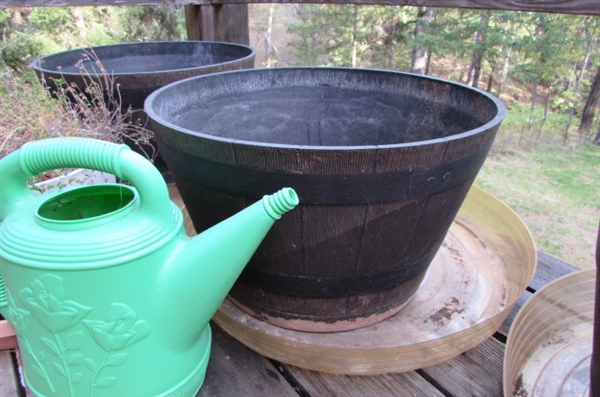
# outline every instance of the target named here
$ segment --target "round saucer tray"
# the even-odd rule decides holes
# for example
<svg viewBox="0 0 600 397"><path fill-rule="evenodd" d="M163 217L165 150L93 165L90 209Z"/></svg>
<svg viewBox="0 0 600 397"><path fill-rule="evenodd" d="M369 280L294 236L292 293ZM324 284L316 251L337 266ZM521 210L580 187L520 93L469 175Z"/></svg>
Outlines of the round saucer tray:
<svg viewBox="0 0 600 397"><path fill-rule="evenodd" d="M590 367L593 339L593 327L596 269L591 269L569 274L553 281L536 292L522 307L516 317L509 333L505 352L503 382L505 396L556 397L564 395L585 397L589 396L590 380Z"/></svg>
<svg viewBox="0 0 600 397"><path fill-rule="evenodd" d="M294 331L274 326L252 317L239 309L228 300L223 303L214 317L214 321L233 337L262 355L286 363L313 370L335 373L368 375L392 372L403 372L437 364L452 358L477 345L496 332L533 277L537 260L537 253L529 230L512 210L497 199L481 189L472 187L434 262L426 279L409 304L397 315L371 326L347 332L317 333Z"/></svg>

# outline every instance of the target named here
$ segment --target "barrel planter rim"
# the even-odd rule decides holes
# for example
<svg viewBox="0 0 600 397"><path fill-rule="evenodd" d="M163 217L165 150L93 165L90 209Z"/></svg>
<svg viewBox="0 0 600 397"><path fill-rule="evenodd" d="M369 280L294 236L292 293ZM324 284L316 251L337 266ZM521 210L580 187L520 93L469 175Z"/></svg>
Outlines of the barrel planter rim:
<svg viewBox="0 0 600 397"><path fill-rule="evenodd" d="M228 144L278 148L284 149L321 150L334 150L345 151L360 150L389 149L416 146L421 146L462 139L487 131L493 128L497 128L505 118L507 111L506 107L500 99L484 90L451 80L405 72L371 68L329 67L302 67L295 67L257 68L227 71L214 73L186 78L168 84L154 91L146 98L144 108L149 117L164 126L185 134ZM166 92L177 89L179 87L201 79L216 79L223 75L253 73L273 73L287 70L300 71L324 70L329 71L380 73L407 76L428 80L451 85L479 94L488 99L497 109L496 115L492 119L476 128L457 134L445 137L401 143L376 145L372 144L362 145L335 146L319 145L300 145L254 141L239 139L235 139L197 132L187 128L182 127L167 120L155 111L153 105L156 100Z"/></svg>
<svg viewBox="0 0 600 397"><path fill-rule="evenodd" d="M46 73L59 73L66 76L78 76L82 74L78 72L65 72L59 69L55 68L50 69L43 66L44 61L70 54L88 50L94 50L94 51L119 47L144 47L154 45L168 44L191 45L205 44L210 45L220 45L226 47L237 47L245 49L249 52L246 56L229 61L186 68L180 68L166 69L144 72L121 72L109 73L120 76L132 76L141 75L145 76L159 74L163 74L166 72L179 72L212 68L219 65L226 65L232 63L239 63L256 56L256 50L252 47L246 45L235 43L212 41L177 40L175 41L159 41L129 42L96 46L92 46L82 47L54 53L36 58L30 63L30 67L39 73L45 74ZM102 74L89 71L89 75L93 77L101 76Z"/></svg>

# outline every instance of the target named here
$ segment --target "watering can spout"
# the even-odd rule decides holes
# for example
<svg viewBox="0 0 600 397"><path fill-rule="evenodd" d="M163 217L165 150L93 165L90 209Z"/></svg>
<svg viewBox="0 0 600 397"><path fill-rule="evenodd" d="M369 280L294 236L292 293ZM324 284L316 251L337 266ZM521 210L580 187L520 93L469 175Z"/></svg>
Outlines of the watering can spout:
<svg viewBox="0 0 600 397"><path fill-rule="evenodd" d="M166 284L172 286L175 294L188 294L187 299L181 297L175 298L176 303L190 299L190 290L194 297L201 297L201 304L197 305L198 312L193 315L187 315L197 324L207 324L214 314L272 226L281 216L295 207L300 202L296 193L292 188L284 188L273 194L266 195L259 201L240 212L188 240L178 252L170 259L174 261L169 274L163 280ZM188 288L182 285L183 280L188 283ZM179 271L171 271L178 267Z"/></svg>

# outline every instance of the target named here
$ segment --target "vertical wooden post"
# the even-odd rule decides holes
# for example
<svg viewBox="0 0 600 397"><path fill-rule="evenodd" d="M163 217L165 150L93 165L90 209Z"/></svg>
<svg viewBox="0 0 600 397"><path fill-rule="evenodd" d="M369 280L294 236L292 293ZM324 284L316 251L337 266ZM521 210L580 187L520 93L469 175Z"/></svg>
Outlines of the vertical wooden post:
<svg viewBox="0 0 600 397"><path fill-rule="evenodd" d="M217 41L235 43L249 45L249 29L248 4L215 4L213 5L187 5L185 9L186 13L186 25L188 40Z"/></svg>
<svg viewBox="0 0 600 397"><path fill-rule="evenodd" d="M595 254L596 258L596 270L595 311L593 323L594 324L593 343L591 363L590 378L591 382L590 387L590 392L589 396L591 397L600 395L600 225L598 231L596 245L596 250Z"/></svg>

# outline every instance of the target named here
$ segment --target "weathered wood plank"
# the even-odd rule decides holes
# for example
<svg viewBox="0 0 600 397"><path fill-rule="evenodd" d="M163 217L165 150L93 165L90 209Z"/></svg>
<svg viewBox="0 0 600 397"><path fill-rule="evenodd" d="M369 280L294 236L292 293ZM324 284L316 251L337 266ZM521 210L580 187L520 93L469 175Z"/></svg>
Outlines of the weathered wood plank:
<svg viewBox="0 0 600 397"><path fill-rule="evenodd" d="M518 312L528 299L530 299L533 294L529 291L525 291L517 301L511 312L510 312L497 332L505 337L507 337L511 326Z"/></svg>
<svg viewBox="0 0 600 397"><path fill-rule="evenodd" d="M211 4L270 3L323 3L383 5L420 6L458 8L488 9L520 11L531 11L591 15L600 15L600 1L596 0L532 0L528 1L520 0L312 0L306 1L292 0L169 0L0 0L0 8L8 7L64 6L139 5L176 4L199 4L207 5Z"/></svg>
<svg viewBox="0 0 600 397"><path fill-rule="evenodd" d="M578 270L579 269L552 256L539 251L538 252L538 260L535 275L529 285L528 291L525 291L518 300L513 309L509 314L498 331L502 335L506 337L516 315L523 305L533 294L536 291L555 279Z"/></svg>
<svg viewBox="0 0 600 397"><path fill-rule="evenodd" d="M551 281L570 273L581 270L548 254L538 251L538 259L536 272L534 278L530 284L530 289L537 291Z"/></svg>
<svg viewBox="0 0 600 397"><path fill-rule="evenodd" d="M419 370L433 383L442 389L445 395L458 396L476 396L499 397L503 396L502 380L503 360L505 345L494 338L488 338L485 342L452 359L438 365Z"/></svg>
<svg viewBox="0 0 600 397"><path fill-rule="evenodd" d="M226 4L222 5L189 5L185 7L187 36L189 40L216 41L242 44L249 45L249 17L247 4Z"/></svg>
<svg viewBox="0 0 600 397"><path fill-rule="evenodd" d="M215 41L215 28L214 13L211 6L185 5L186 26L187 36L188 40L198 40Z"/></svg>
<svg viewBox="0 0 600 397"><path fill-rule="evenodd" d="M157 5L178 4L182 5L193 4L210 4L211 0L0 0L0 8L17 7L35 7L58 6L125 6L148 5Z"/></svg>
<svg viewBox="0 0 600 397"><path fill-rule="evenodd" d="M14 349L18 346L17 342L16 333L13 327L5 320L0 320L0 350Z"/></svg>
<svg viewBox="0 0 600 397"><path fill-rule="evenodd" d="M320 373L288 365L283 366L297 383L300 390L306 395L327 397L342 396L363 396L367 395L376 397L393 396L439 396L443 395L460 396L502 396L502 363L504 351L504 344L493 338L489 338L481 344L453 359L438 365L411 372L373 376L354 376Z"/></svg>
<svg viewBox="0 0 600 397"><path fill-rule="evenodd" d="M529 1L517 0L311 0L307 1L289 0L212 0L213 3L240 3L244 2L253 3L306 3L329 4L352 4L375 5L416 6L421 6L451 8L463 8L520 11L528 11L590 15L600 15L600 1L596 0L533 0Z"/></svg>
<svg viewBox="0 0 600 397"><path fill-rule="evenodd" d="M388 374L376 376L355 376L321 373L292 366L284 365L288 372L298 384L301 394L316 397L334 397L338 396L351 397L361 397L365 396L374 397L406 397L423 396L440 397L444 395L425 379L414 371L396 374Z"/></svg>
<svg viewBox="0 0 600 397"><path fill-rule="evenodd" d="M18 396L18 376L15 372L11 355L11 351L6 350L0 352L0 396Z"/></svg>
<svg viewBox="0 0 600 397"><path fill-rule="evenodd" d="M265 396L298 397L294 389L279 373L270 361L247 348L224 332L218 325L211 323L213 338L211 354L204 383L196 397L214 397L247 395L252 396Z"/></svg>

